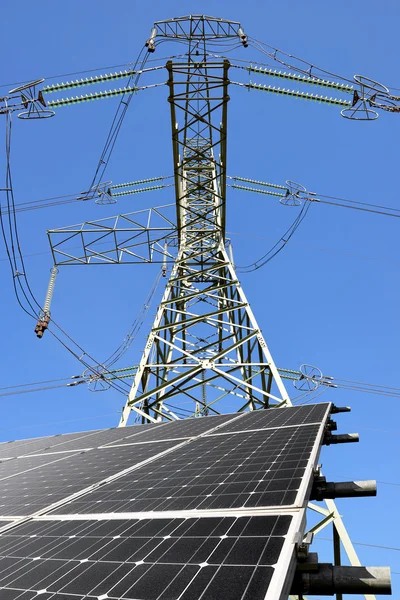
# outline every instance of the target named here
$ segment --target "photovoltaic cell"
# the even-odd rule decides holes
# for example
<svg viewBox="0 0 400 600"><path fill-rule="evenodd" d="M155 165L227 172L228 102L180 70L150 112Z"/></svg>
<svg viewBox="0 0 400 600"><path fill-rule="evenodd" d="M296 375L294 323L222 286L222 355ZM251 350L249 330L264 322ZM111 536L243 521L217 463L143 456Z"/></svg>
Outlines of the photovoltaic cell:
<svg viewBox="0 0 400 600"><path fill-rule="evenodd" d="M238 418L238 414L230 414L228 415L220 415L213 417L188 419L164 424L156 429L150 429L140 436L140 441L151 441L188 438L197 436L216 428L223 428L225 424L234 421ZM135 437L128 437L124 439L110 444L109 446L122 444L135 443Z"/></svg>
<svg viewBox="0 0 400 600"><path fill-rule="evenodd" d="M63 455L55 454L50 456L27 456L5 460L0 463L0 481L14 476L52 464L58 463L70 457Z"/></svg>
<svg viewBox="0 0 400 600"><path fill-rule="evenodd" d="M304 508L308 500L312 471L317 461L330 404L230 415L53 437L1 445L0 450L6 459L12 454L20 457L0 462L0 515L20 518L26 522L0 522L0 600L81 600L85 599L170 600L282 600L288 596L290 584L285 574L292 571L295 559L294 548L295 533L304 531Z"/></svg>
<svg viewBox="0 0 400 600"><path fill-rule="evenodd" d="M299 427L224 435L214 435L201 438L170 453L152 465L140 468L106 486L59 509L61 514L104 512L126 512L205 509L269 506L292 506L295 502L299 488L319 431L319 424Z"/></svg>
<svg viewBox="0 0 400 600"><path fill-rule="evenodd" d="M322 404L305 406L293 407L288 411L280 409L257 410L245 415L243 419L239 419L226 425L221 429L220 433L227 433L251 430L270 428L284 427L292 425L297 425L313 423L320 423L325 416L330 405L327 402Z"/></svg>
<svg viewBox="0 0 400 600"><path fill-rule="evenodd" d="M0 443L0 460L6 458L28 455L45 450L50 447L55 447L62 444L70 442L75 443L77 442L76 447L88 446L89 444L79 441L87 438L95 432L80 432L82 433L67 434L44 437L25 440L19 440Z"/></svg>
<svg viewBox="0 0 400 600"><path fill-rule="evenodd" d="M28 440L19 440L0 443L0 459L11 457L12 458L21 455L30 454L28 453L34 452L41 448L45 448L49 443L45 440L58 439L62 436L51 436L51 437L27 439ZM77 435L81 436L86 434L68 434L65 436L70 438Z"/></svg>
<svg viewBox="0 0 400 600"><path fill-rule="evenodd" d="M105 445L118 445L136 443L140 441L155 441L167 439L174 439L191 437L199 435L212 428L217 427L236 418L236 414L215 416L211 419L189 419L181 421L168 423L157 423L129 426L121 428L113 428L106 430L99 430L69 434L65 434L34 439L0 443L0 460L42 453L51 453L84 450L90 448L95 448Z"/></svg>
<svg viewBox="0 0 400 600"><path fill-rule="evenodd" d="M40 438L1 443L0 446L0 460L6 458L13 458L18 456L31 455L37 453L71 451L87 448L97 447L114 441L138 435L161 426L161 424L138 425L121 428L113 428L106 430L99 430L69 434L65 434Z"/></svg>
<svg viewBox="0 0 400 600"><path fill-rule="evenodd" d="M39 456L33 456L6 461L3 465L9 469L2 474L0 500L0 514L4 516L13 516L31 514L49 505L59 501L97 482L107 478L124 469L131 467L176 445L176 441L152 443L118 448L102 448L76 454L54 454L47 457ZM14 475L19 472L18 476Z"/></svg>
<svg viewBox="0 0 400 600"><path fill-rule="evenodd" d="M201 597L209 600L219 598L228 599L256 600L264 598L286 539L292 519L291 515L271 515L264 517L218 517L183 519L158 519L98 521L38 521L18 527L0 537L0 585L11 594L28 590L36 593L43 590L51 594L61 594L63 598L74 600L76 594L80 596L137 599L168 599L180 597L187 600Z"/></svg>

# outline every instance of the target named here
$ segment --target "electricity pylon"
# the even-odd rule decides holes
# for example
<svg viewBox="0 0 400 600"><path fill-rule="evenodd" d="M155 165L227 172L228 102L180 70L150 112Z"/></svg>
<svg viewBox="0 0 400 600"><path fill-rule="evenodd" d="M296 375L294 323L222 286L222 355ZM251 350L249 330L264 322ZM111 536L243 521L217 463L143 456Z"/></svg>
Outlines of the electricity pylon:
<svg viewBox="0 0 400 600"><path fill-rule="evenodd" d="M167 62L172 132L178 242L178 252L127 401L122 413L120 425L125 425L132 409L146 421L174 418L173 408L174 402L182 406L182 400L195 404L201 414L218 413L222 398L230 410L252 410L267 407L271 404L290 405L289 397L238 279L226 246L225 228L228 89L229 61L208 58L205 44L193 39L186 62ZM207 20L198 21L206 41Z"/></svg>

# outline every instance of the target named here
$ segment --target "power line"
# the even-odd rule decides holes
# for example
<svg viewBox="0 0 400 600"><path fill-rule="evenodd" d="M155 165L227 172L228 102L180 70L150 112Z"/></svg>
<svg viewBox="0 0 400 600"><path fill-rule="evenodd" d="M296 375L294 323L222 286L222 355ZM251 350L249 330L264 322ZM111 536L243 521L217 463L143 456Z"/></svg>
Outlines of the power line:
<svg viewBox="0 0 400 600"><path fill-rule="evenodd" d="M381 545L364 543L355 541L352 540L352 544L357 545L382 549L393 551L400 551L400 547L392 547ZM321 540L333 542L332 538L323 537L318 535L315 539L319 539Z"/></svg>
<svg viewBox="0 0 400 600"><path fill-rule="evenodd" d="M63 77L68 77L76 75L81 75L87 73L91 73L103 70L110 69L120 68L125 67L132 67L136 63L130 62L115 65L98 67L98 68L87 69L82 71L72 72L67 73L48 76L44 77L45 81ZM183 56L182 54L172 56L164 57L159 57L147 60L148 63L158 62L168 60L175 58L179 58ZM30 83L31 80L23 80L25 81L14 82L10 83L0 84L0 88L10 87L14 87L25 84Z"/></svg>
<svg viewBox="0 0 400 600"><path fill-rule="evenodd" d="M400 213L400 209L394 208L395 207L390 207L363 202L339 197L322 194L318 193L317 195L322 197L339 201L357 204L371 207L376 208L380 208L385 210L389 210Z"/></svg>
<svg viewBox="0 0 400 600"><path fill-rule="evenodd" d="M78 198L79 194L68 194L70 195L58 196L29 202L19 203L15 203L15 212L24 212L38 209L45 208L67 204L72 203L84 200ZM8 210L3 212L3 214L8 214Z"/></svg>
<svg viewBox="0 0 400 600"><path fill-rule="evenodd" d="M64 387L67 387L68 384L61 384L59 385L45 386L32 389L13 391L2 393L0 393L0 397L5 397L24 394L37 392L51 390Z"/></svg>
<svg viewBox="0 0 400 600"><path fill-rule="evenodd" d="M102 180L110 159L125 116L133 96L133 92L127 92L122 95L106 139L106 141L91 183L88 189L92 188ZM139 53L137 58L133 66L133 71L138 71L137 67L140 62L140 66L139 70L142 70L149 59L149 54L143 48ZM126 88L133 84L133 87L137 87L140 77L140 72L134 76L130 76L127 81ZM141 57L145 51L144 59Z"/></svg>
<svg viewBox="0 0 400 600"><path fill-rule="evenodd" d="M360 254L355 254L352 252L342 252L339 250L328 248L318 248L314 246L309 246L306 244L300 244L297 242L292 242L291 246L296 246L299 248L304 248L308 250L313 250L319 252L327 252L331 254L340 254L343 256L350 256L364 260L375 260L379 262L391 263L396 264L400 264L400 260L393 260L381 258L374 256L364 256ZM227 235L234 235L251 238L252 239L265 240L269 240L272 238L261 235L254 235L247 233L241 233L238 231L227 231Z"/></svg>
<svg viewBox="0 0 400 600"><path fill-rule="evenodd" d="M50 380L41 381L39 382L25 383L17 385L1 387L0 392L2 391L16 389L16 388L29 387L35 385L43 385L53 383L58 383L62 381L68 381L68 380L76 378L76 376L72 376L74 377L63 378Z"/></svg>
<svg viewBox="0 0 400 600"><path fill-rule="evenodd" d="M32 291L28 279L19 240L18 226L11 173L11 150L12 116L10 111L5 112L6 137L6 177L4 190L6 194L7 204L7 220L0 207L0 225L12 274L15 296L22 310L31 318L37 321L39 314L39 321L44 311ZM52 325L58 329L64 339L55 333L50 326L49 333L82 364L93 374L97 376L96 367L104 373L109 373L106 367L98 362L88 353L56 322L52 319ZM111 381L108 384L125 397L130 387L123 381L119 382ZM8 392L4 395L13 395L17 392Z"/></svg>
<svg viewBox="0 0 400 600"><path fill-rule="evenodd" d="M246 273L253 272L259 269L269 262L282 251L307 215L311 204L307 202L305 202L302 207L300 212L297 216L294 221L279 240L261 257L249 265L243 266L237 266L238 272L244 272Z"/></svg>
<svg viewBox="0 0 400 600"><path fill-rule="evenodd" d="M389 482L380 480L376 480L379 484L395 486L400 486L400 483L398 482ZM358 479L353 476L347 476L331 474L333 476L336 478L342 479L346 481L352 479Z"/></svg>
<svg viewBox="0 0 400 600"><path fill-rule="evenodd" d="M11 431L18 431L22 429L25 429L33 427L43 427L51 425L55 425L76 422L85 421L98 418L102 418L110 416L115 416L115 412L109 413L99 415L95 415L88 417L84 417L77 419L50 422L31 425L31 424L14 428ZM10 427L0 429L0 431L10 431L10 428Z"/></svg>
<svg viewBox="0 0 400 600"><path fill-rule="evenodd" d="M400 217L400 209L393 207L375 204L318 193L316 192L307 200L318 202L325 204L369 212L377 214L382 214L388 216ZM22 212L72 203L79 201L85 201L92 198L82 198L83 191L78 193L61 195L15 204L16 212ZM265 192L256 188L248 188L232 185L231 187L235 189L246 189L246 191L259 192ZM360 206L344 206L341 202L358 205ZM338 203L327 201L335 199ZM285 195L271 194L269 195L280 196ZM3 211L3 214L8 214L8 211ZM326 198L329 200L322 200L322 198Z"/></svg>
<svg viewBox="0 0 400 600"><path fill-rule="evenodd" d="M142 326L146 316L150 308L159 284L161 278L162 272L159 271L148 295L147 296L143 305L131 326L123 341L117 349L104 362L105 367L107 370L117 362L124 355L131 345L136 336L139 332Z"/></svg>
<svg viewBox="0 0 400 600"><path fill-rule="evenodd" d="M342 252L338 250L334 249L324 248L320 248L298 243L296 242L291 242L292 245L310 250L329 253L337 254L356 258L366 260L372 260L380 262L387 262L395 264L400 264L400 261L386 259L375 257L365 256L347 252ZM272 239L271 237L261 236L251 234L247 234L238 232L228 231L227 234L231 236L232 235L247 237L253 239L263 239L268 240Z"/></svg>
<svg viewBox="0 0 400 600"><path fill-rule="evenodd" d="M301 201L308 201L347 208L377 214L399 218L400 216L400 209L396 208L359 201L323 194L316 192L310 192L304 191L301 196L298 196L299 206ZM262 193L272 196L284 197L285 195L258 189L255 187L253 188L234 185L236 186L229 186L238 189L242 189L246 191ZM274 188L278 187L285 190L284 186L278 186L275 184L271 184L264 182L253 180L249 180L256 184ZM349 206L342 203L346 203L358 206ZM290 190L287 188L287 194ZM311 194L308 198L307 194ZM334 199L338 202L333 202ZM236 179L234 176L232 179ZM237 178L241 180L242 178Z"/></svg>
<svg viewBox="0 0 400 600"><path fill-rule="evenodd" d="M312 76L312 72L313 70L338 79L352 84L355 82L352 80L329 71L296 56L285 52L250 36L248 37L250 45L264 54L274 61L305 75ZM290 59L298 61L302 64L302 67L297 67L286 60L286 59ZM278 57L282 54L282 58Z"/></svg>
<svg viewBox="0 0 400 600"><path fill-rule="evenodd" d="M328 205L336 206L349 209L376 214L380 214L386 216L400 218L400 214L392 214L395 213L400 212L400 210L389 207L383 207L387 210L379 210L371 208L367 208L360 206L351 206L337 202L330 201L326 200L322 200L319 198L312 198L311 200L316 202L321 203ZM366 205L372 207L375 205ZM387 212L392 211L394 212Z"/></svg>

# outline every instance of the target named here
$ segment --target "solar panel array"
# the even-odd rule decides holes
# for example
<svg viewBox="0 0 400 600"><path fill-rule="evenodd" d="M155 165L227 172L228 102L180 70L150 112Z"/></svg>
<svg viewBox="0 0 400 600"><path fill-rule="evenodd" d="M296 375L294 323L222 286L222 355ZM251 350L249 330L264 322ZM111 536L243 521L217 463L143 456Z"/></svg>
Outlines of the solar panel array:
<svg viewBox="0 0 400 600"><path fill-rule="evenodd" d="M0 600L29 600L39 595L44 600L114 599L141 600L214 600L287 599L295 565L295 543L305 526L305 510L331 404L320 405L228 415L57 436L0 444Z"/></svg>

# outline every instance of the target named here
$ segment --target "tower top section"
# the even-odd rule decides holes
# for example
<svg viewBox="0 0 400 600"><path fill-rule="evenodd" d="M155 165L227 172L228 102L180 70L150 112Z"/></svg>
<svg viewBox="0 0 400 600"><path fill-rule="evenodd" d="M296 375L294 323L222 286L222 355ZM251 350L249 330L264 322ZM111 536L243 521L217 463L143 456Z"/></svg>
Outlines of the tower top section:
<svg viewBox="0 0 400 600"><path fill-rule="evenodd" d="M197 43L204 43L222 39L239 39L242 44L247 48L247 38L239 22L227 20L220 18L203 15L189 15L155 22L149 38L146 42L147 49L151 52L155 50L156 43L155 42L156 38L165 38L188 42L190 46Z"/></svg>

